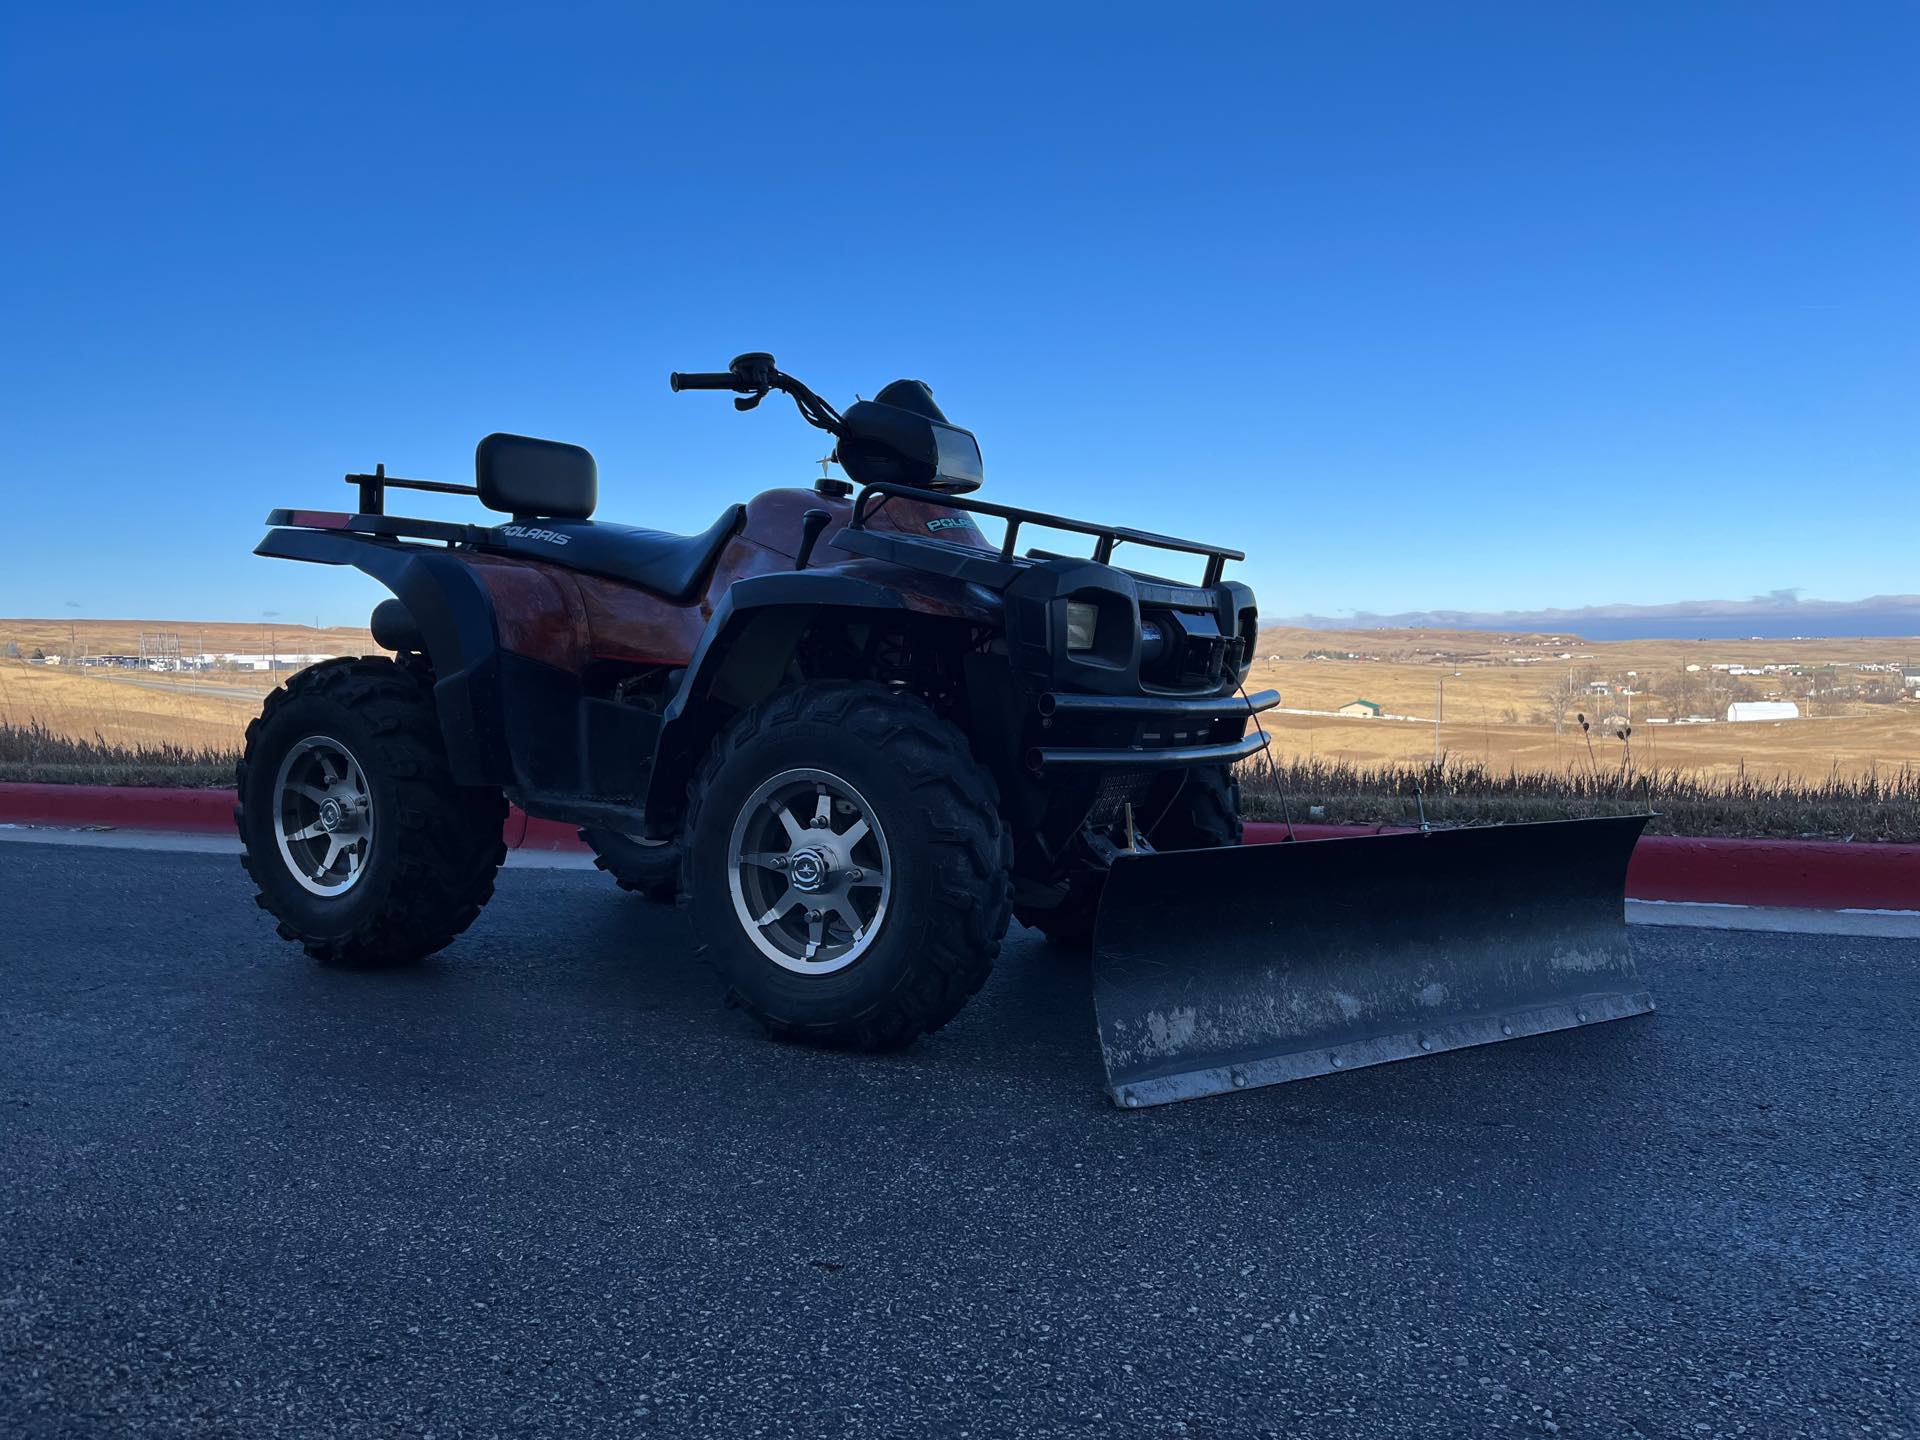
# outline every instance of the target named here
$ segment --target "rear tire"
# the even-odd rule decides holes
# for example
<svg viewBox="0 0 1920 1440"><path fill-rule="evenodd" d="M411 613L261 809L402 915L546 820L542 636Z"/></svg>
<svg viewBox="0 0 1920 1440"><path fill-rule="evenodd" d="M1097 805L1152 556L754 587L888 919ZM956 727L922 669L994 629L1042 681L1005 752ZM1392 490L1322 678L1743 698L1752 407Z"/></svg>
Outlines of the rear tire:
<svg viewBox="0 0 1920 1440"><path fill-rule="evenodd" d="M236 824L244 846L242 863L257 887L256 902L278 919L278 933L324 962L368 969L414 962L444 947L474 920L493 892L495 873L506 855L501 832L508 808L500 789L459 786L452 779L430 687L423 677L384 658L352 658L321 663L300 672L271 694L248 730L237 774Z"/></svg>
<svg viewBox="0 0 1920 1440"><path fill-rule="evenodd" d="M895 1049L946 1024L983 984L997 956L1010 912L1011 840L999 817L995 784L956 728L915 699L866 682L817 681L784 690L744 714L718 739L690 788L683 881L698 932L733 1001L749 1011L776 1037L863 1050Z"/></svg>
<svg viewBox="0 0 1920 1440"><path fill-rule="evenodd" d="M1193 770L1170 807L1146 837L1157 850L1177 850L1212 848L1243 843L1239 783L1230 768L1216 767ZM1017 916L1023 924L1041 931L1051 944L1063 949L1084 952L1090 950L1105 875L1084 875L1069 882L1061 902L1049 908L1022 908Z"/></svg>

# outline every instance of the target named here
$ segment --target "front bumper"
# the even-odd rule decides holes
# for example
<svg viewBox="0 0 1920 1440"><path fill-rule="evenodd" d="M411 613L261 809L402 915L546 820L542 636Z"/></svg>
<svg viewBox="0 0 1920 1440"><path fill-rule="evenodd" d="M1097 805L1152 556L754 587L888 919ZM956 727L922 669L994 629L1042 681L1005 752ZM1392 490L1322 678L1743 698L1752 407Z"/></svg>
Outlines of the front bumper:
<svg viewBox="0 0 1920 1440"><path fill-rule="evenodd" d="M1280 703L1279 692L1270 689L1253 694L1209 697L1131 696L1046 693L1036 703L1045 742L1029 748L1026 764L1035 771L1072 767L1155 770L1236 763L1260 752L1268 744L1263 732L1246 733L1246 721Z"/></svg>

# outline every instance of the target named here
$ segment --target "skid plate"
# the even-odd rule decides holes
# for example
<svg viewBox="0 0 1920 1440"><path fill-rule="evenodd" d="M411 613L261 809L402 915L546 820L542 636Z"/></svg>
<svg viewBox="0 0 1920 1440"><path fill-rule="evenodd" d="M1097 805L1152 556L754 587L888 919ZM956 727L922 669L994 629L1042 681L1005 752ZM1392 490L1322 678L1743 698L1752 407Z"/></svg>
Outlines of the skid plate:
<svg viewBox="0 0 1920 1440"><path fill-rule="evenodd" d="M1131 1108L1255 1087L1645 1013L1654 1008L1630 958L1623 908L1627 863L1648 816L1635 815L1118 857L1107 878L1096 925L1092 979L1100 1038L1112 1099Z"/></svg>

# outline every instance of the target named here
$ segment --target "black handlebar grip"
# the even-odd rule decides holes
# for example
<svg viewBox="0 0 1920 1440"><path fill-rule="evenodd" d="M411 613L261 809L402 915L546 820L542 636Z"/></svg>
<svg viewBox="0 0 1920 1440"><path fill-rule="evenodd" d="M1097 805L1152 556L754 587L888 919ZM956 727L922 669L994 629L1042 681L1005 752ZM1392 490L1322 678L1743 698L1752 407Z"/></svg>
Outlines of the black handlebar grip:
<svg viewBox="0 0 1920 1440"><path fill-rule="evenodd" d="M734 390L740 386L739 378L730 372L671 372L670 377L670 387L675 393L685 390Z"/></svg>

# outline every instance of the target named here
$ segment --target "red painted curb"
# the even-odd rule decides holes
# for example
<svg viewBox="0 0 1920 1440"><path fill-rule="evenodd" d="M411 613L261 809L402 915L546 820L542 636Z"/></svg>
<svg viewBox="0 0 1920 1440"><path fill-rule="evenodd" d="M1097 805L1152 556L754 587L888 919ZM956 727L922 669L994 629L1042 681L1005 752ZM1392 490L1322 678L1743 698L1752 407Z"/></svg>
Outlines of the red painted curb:
<svg viewBox="0 0 1920 1440"><path fill-rule="evenodd" d="M1636 899L1804 908L1920 909L1920 845L1694 837L1654 835L1639 840L1628 872L1627 895ZM1412 827L1297 825L1292 828L1299 842L1405 832ZM1247 844L1284 843L1289 829L1283 822L1250 822L1244 827Z"/></svg>
<svg viewBox="0 0 1920 1440"><path fill-rule="evenodd" d="M33 824L73 827L97 826L193 833L233 833L235 792L230 789L95 786L58 784L0 783L0 823Z"/></svg>
<svg viewBox="0 0 1920 1440"><path fill-rule="evenodd" d="M0 782L0 823L73 827L92 827L197 834L233 834L236 792L228 788L125 787ZM510 849L525 848L549 850L586 849L573 827L532 819L513 805L503 828L503 840Z"/></svg>
<svg viewBox="0 0 1920 1440"><path fill-rule="evenodd" d="M518 848L541 851L586 851L589 847L581 840L578 827L567 823L534 817L523 817L524 829ZM516 806L513 814L521 815Z"/></svg>
<svg viewBox="0 0 1920 1440"><path fill-rule="evenodd" d="M1814 908L1920 909L1920 845L1650 836L1638 843L1629 872L1627 891L1635 899ZM233 790L0 783L0 823L77 827L90 826L204 834L232 834ZM547 851L585 851L574 826L529 817L514 806L502 833L508 848ZM1393 832L1399 828L1302 824L1292 827L1301 842ZM1285 842L1289 827L1274 822L1250 822L1244 827L1248 844Z"/></svg>
<svg viewBox="0 0 1920 1440"><path fill-rule="evenodd" d="M1920 909L1920 845L1653 836L1640 841L1629 869L1628 894L1639 899L1818 908Z"/></svg>

